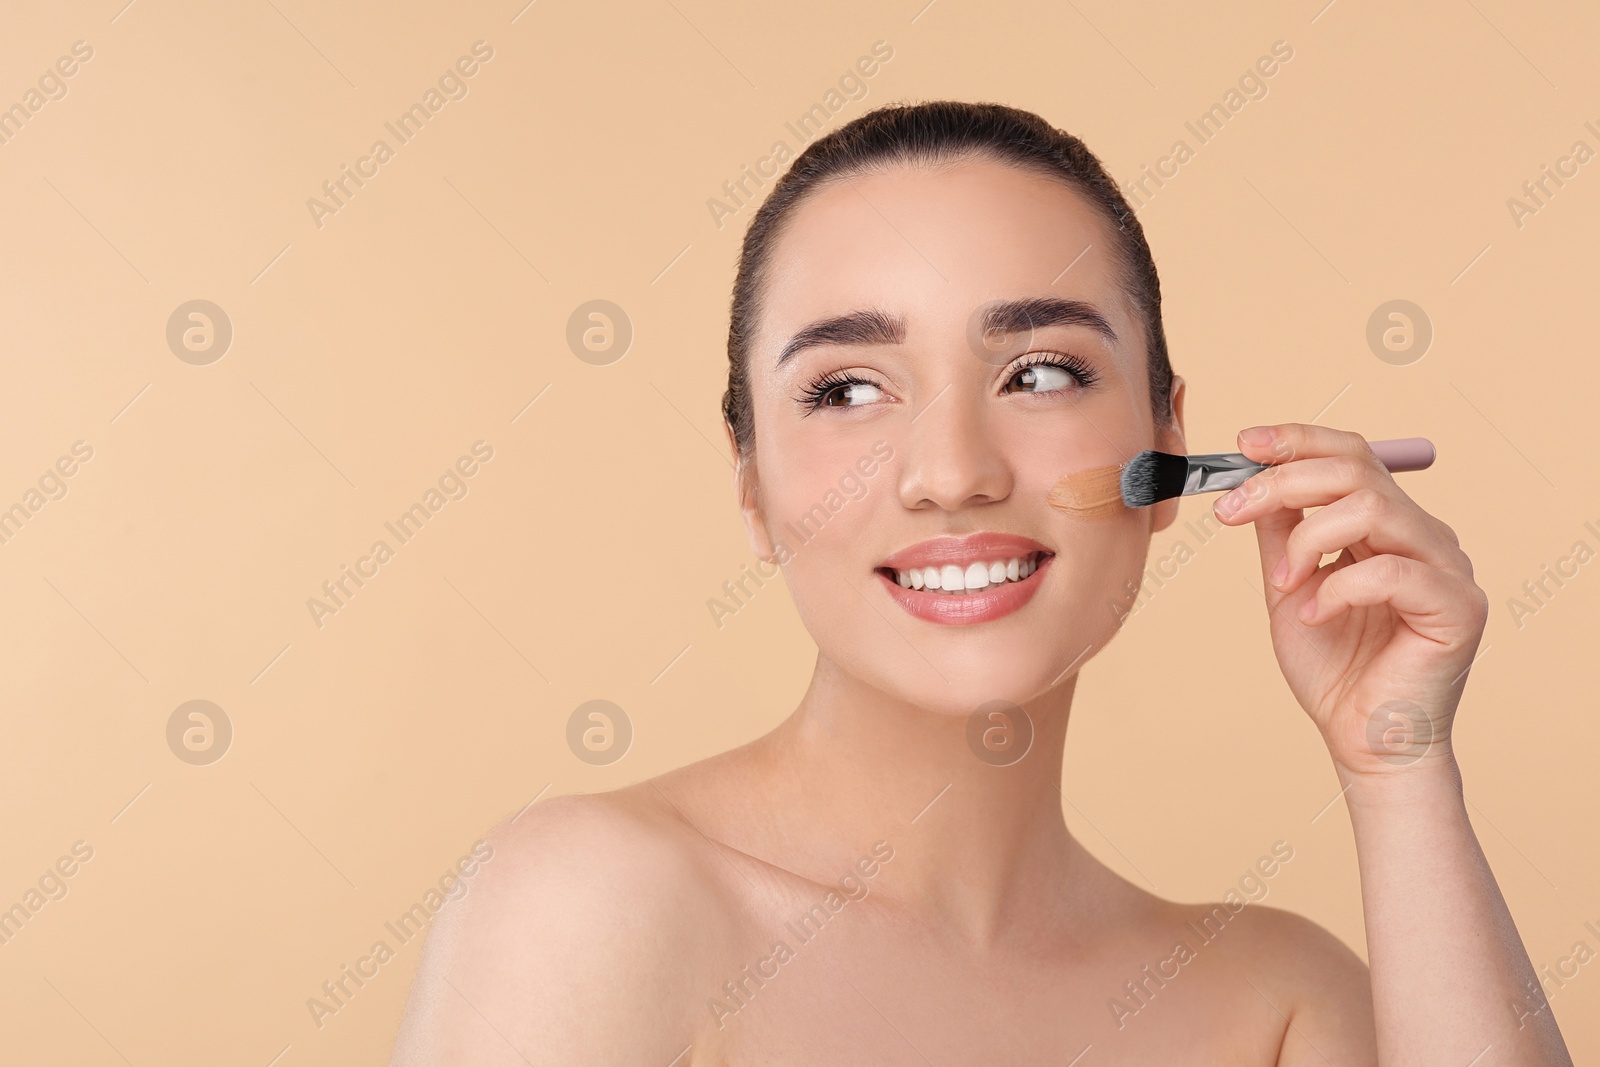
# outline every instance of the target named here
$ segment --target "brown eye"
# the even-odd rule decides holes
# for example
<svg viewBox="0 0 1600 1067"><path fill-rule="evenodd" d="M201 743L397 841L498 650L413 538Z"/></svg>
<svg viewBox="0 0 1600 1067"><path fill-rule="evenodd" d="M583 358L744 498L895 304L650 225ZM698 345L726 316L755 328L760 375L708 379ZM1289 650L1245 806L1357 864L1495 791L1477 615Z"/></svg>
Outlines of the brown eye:
<svg viewBox="0 0 1600 1067"><path fill-rule="evenodd" d="M835 386L822 396L820 400L821 406L855 406L876 401L882 397L882 392L877 386L863 382L852 382Z"/></svg>
<svg viewBox="0 0 1600 1067"><path fill-rule="evenodd" d="M1014 374L1008 383L1007 392L1048 392L1067 387L1075 380L1071 374L1063 368L1048 364L1039 364L1022 368Z"/></svg>

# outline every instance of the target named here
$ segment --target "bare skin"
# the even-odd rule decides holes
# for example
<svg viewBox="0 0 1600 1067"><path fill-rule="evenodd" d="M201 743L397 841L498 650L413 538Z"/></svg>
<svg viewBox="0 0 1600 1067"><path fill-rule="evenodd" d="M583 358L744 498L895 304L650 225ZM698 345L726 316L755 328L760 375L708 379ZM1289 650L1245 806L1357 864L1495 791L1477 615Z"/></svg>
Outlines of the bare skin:
<svg viewBox="0 0 1600 1067"><path fill-rule="evenodd" d="M548 799L492 831L495 858L432 927L394 1054L395 1064L842 1064L1027 1063L1470 1063L1570 1063L1549 1010L1519 1017L1511 1008L1534 973L1469 825L1449 740L1451 721L1486 618L1485 599L1451 530L1405 496L1356 434L1292 423L1239 450L1281 464L1253 480L1227 525L1256 525L1272 641L1287 682L1328 746L1355 828L1372 968L1314 922L1234 894L1204 905L1163 901L1109 870L1072 837L1064 821L1060 771L1077 676L1114 635L1153 534L1175 520L1174 501L1088 525L1050 511L1044 497L1062 473L1122 461L1143 447L1184 452L1181 378L1165 425L1151 413L1142 329L1119 282L1106 223L1066 186L985 160L891 170L824 188L803 204L780 239L752 363L757 453L742 457L734 488L756 553L776 558L818 654L811 686L783 725L745 746L613 793ZM904 612L877 570L888 555L929 537L995 531L1035 539L1053 555L1033 598L1012 614L972 625L940 625ZM1079 324L1038 329L1016 363L975 356L967 325L986 300L1052 295L1083 301L1103 314L1114 337ZM779 365L777 353L805 323L873 306L902 320L900 340L810 347ZM1019 704L1035 731L1025 757L999 767L968 744L972 710L994 699ZM785 547L787 523L819 501L878 442L893 452L812 540ZM1095 370L1092 383L1025 366L1032 352L1074 353ZM1370 724L1402 700L1411 742ZM819 407L800 403L810 383L852 376ZM1263 841L1261 879L1287 860Z"/></svg>

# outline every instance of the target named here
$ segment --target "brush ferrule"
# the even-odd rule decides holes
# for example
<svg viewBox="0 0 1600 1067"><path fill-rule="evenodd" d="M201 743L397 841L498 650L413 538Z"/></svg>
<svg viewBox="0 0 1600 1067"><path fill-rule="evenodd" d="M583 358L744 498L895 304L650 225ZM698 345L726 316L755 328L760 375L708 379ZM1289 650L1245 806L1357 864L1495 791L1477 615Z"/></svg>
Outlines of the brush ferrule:
<svg viewBox="0 0 1600 1067"><path fill-rule="evenodd" d="M1242 483L1252 475L1266 468L1266 464L1257 463L1238 453L1218 453L1214 454L1197 454L1188 456L1188 470L1182 495L1186 495L1234 488Z"/></svg>

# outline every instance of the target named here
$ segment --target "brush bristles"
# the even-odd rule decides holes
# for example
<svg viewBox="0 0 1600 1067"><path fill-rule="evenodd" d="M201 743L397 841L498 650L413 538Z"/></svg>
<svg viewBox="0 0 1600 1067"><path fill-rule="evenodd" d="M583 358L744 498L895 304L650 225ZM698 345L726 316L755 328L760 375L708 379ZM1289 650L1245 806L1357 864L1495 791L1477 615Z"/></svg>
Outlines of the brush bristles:
<svg viewBox="0 0 1600 1067"><path fill-rule="evenodd" d="M1188 458L1147 449L1135 456L1122 470L1120 482L1120 496L1128 508L1146 507L1163 500L1182 495L1187 478L1189 466Z"/></svg>
<svg viewBox="0 0 1600 1067"><path fill-rule="evenodd" d="M1080 471L1062 478L1048 494L1047 501L1053 507L1083 519L1093 520L1106 518L1123 510L1123 502L1120 478L1122 467L1111 466Z"/></svg>

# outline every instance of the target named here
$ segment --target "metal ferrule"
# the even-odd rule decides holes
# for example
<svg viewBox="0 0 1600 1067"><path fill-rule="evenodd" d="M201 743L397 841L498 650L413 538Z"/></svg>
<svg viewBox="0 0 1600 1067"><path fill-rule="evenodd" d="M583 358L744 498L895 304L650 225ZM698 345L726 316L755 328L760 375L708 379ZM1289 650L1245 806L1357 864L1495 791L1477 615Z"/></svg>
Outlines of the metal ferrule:
<svg viewBox="0 0 1600 1067"><path fill-rule="evenodd" d="M1214 454L1198 454L1188 456L1188 471L1182 495L1186 495L1234 488L1251 476L1269 466L1251 460L1239 453L1218 453Z"/></svg>

